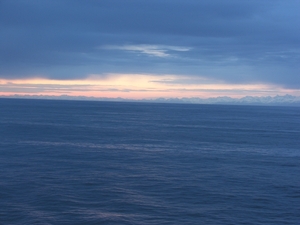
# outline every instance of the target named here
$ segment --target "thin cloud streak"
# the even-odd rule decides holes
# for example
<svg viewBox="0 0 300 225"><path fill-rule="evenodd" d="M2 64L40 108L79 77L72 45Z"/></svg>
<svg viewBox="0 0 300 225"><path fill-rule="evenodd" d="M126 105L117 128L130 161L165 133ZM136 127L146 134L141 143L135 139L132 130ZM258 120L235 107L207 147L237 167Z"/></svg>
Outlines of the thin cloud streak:
<svg viewBox="0 0 300 225"><path fill-rule="evenodd" d="M149 45L124 45L122 46L108 46L98 47L101 49L118 50L122 50L132 52L140 53L145 54L151 56L161 57L163 58L172 56L171 51L180 52L190 51L188 50L192 49L187 47L171 46Z"/></svg>

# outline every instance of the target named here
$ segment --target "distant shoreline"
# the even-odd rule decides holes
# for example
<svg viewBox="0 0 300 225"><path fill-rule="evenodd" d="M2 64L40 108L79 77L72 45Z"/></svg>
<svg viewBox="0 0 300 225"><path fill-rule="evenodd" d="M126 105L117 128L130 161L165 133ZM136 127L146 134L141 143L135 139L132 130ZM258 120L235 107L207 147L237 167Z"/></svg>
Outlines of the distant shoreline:
<svg viewBox="0 0 300 225"><path fill-rule="evenodd" d="M241 98L233 98L225 96L205 99L203 98L167 98L145 99L137 99L114 98L102 98L79 96L71 96L65 95L59 96L37 95L17 95L5 96L1 95L0 98L5 99L28 99L51 100L58 100L81 101L92 101L115 102L119 102L154 103L193 104L200 104L223 105L247 105L270 106L289 106L300 107L300 97L293 96L289 95L270 97L271 96L263 97L258 97L248 96Z"/></svg>

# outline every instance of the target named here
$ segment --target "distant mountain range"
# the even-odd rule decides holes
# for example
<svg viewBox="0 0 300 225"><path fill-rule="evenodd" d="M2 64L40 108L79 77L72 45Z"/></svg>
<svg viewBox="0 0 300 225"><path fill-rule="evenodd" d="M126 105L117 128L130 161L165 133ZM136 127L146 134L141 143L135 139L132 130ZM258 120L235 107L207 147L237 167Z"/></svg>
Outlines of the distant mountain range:
<svg viewBox="0 0 300 225"><path fill-rule="evenodd" d="M38 99L49 99L72 100L78 100L101 101L108 101L131 102L145 102L168 103L177 103L200 104L213 104L248 105L279 105L296 106L300 106L300 96L285 95L281 96L278 95L273 97L269 96L264 97L260 97L248 96L240 98L233 98L225 96L221 97L209 98L200 98L196 97L192 98L166 98L146 99L136 100L132 99L116 98L103 98L80 96L75 96L63 95L59 96L39 95L13 95L9 96L0 96L2 98L15 98Z"/></svg>
<svg viewBox="0 0 300 225"><path fill-rule="evenodd" d="M268 96L264 97L260 97L248 96L240 98L233 98L225 96L221 97L209 98L206 99L202 98L185 98L178 99L176 98L172 99L168 99L160 98L153 101L160 102L173 102L184 103L205 104L231 104L252 105L295 105L300 106L300 97L290 95L286 95L282 96L276 95L278 96L272 97Z"/></svg>

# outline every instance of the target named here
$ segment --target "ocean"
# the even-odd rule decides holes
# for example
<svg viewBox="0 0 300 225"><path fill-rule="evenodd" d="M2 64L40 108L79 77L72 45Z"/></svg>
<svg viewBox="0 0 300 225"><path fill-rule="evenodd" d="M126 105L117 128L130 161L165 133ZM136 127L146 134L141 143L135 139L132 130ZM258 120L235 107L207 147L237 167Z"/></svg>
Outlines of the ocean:
<svg viewBox="0 0 300 225"><path fill-rule="evenodd" d="M131 224L203 224L207 225L252 224L289 225L300 224L300 107L205 105L77 101L9 99L0 99L0 224Z"/></svg>

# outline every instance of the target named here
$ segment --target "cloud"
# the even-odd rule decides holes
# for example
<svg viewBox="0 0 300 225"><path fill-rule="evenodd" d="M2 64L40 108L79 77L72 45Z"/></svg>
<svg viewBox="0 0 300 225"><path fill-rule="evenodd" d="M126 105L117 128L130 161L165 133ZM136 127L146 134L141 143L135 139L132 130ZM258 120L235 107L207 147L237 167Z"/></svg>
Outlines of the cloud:
<svg viewBox="0 0 300 225"><path fill-rule="evenodd" d="M231 0L206 0L202 1L194 0L153 0L149 1L131 0L126 1L112 0L93 1L65 0L40 1L35 0L1 0L0 5L0 78L13 79L37 76L55 79L82 79L91 74L105 74L110 73L155 74L159 76L163 74L187 75L193 77L203 77L217 80L227 83L264 83L280 85L289 88L300 88L300 45L299 14L300 4L298 0L281 1L277 0L253 0L249 1Z"/></svg>
<svg viewBox="0 0 300 225"><path fill-rule="evenodd" d="M191 50L190 49L190 48L185 47L173 46L168 46L150 45L125 45L121 46L106 46L100 47L101 50L101 48L105 49L118 50L123 50L127 51L140 53L145 54L151 56L162 57L162 58L166 57L170 57L171 55L170 51L182 52Z"/></svg>

